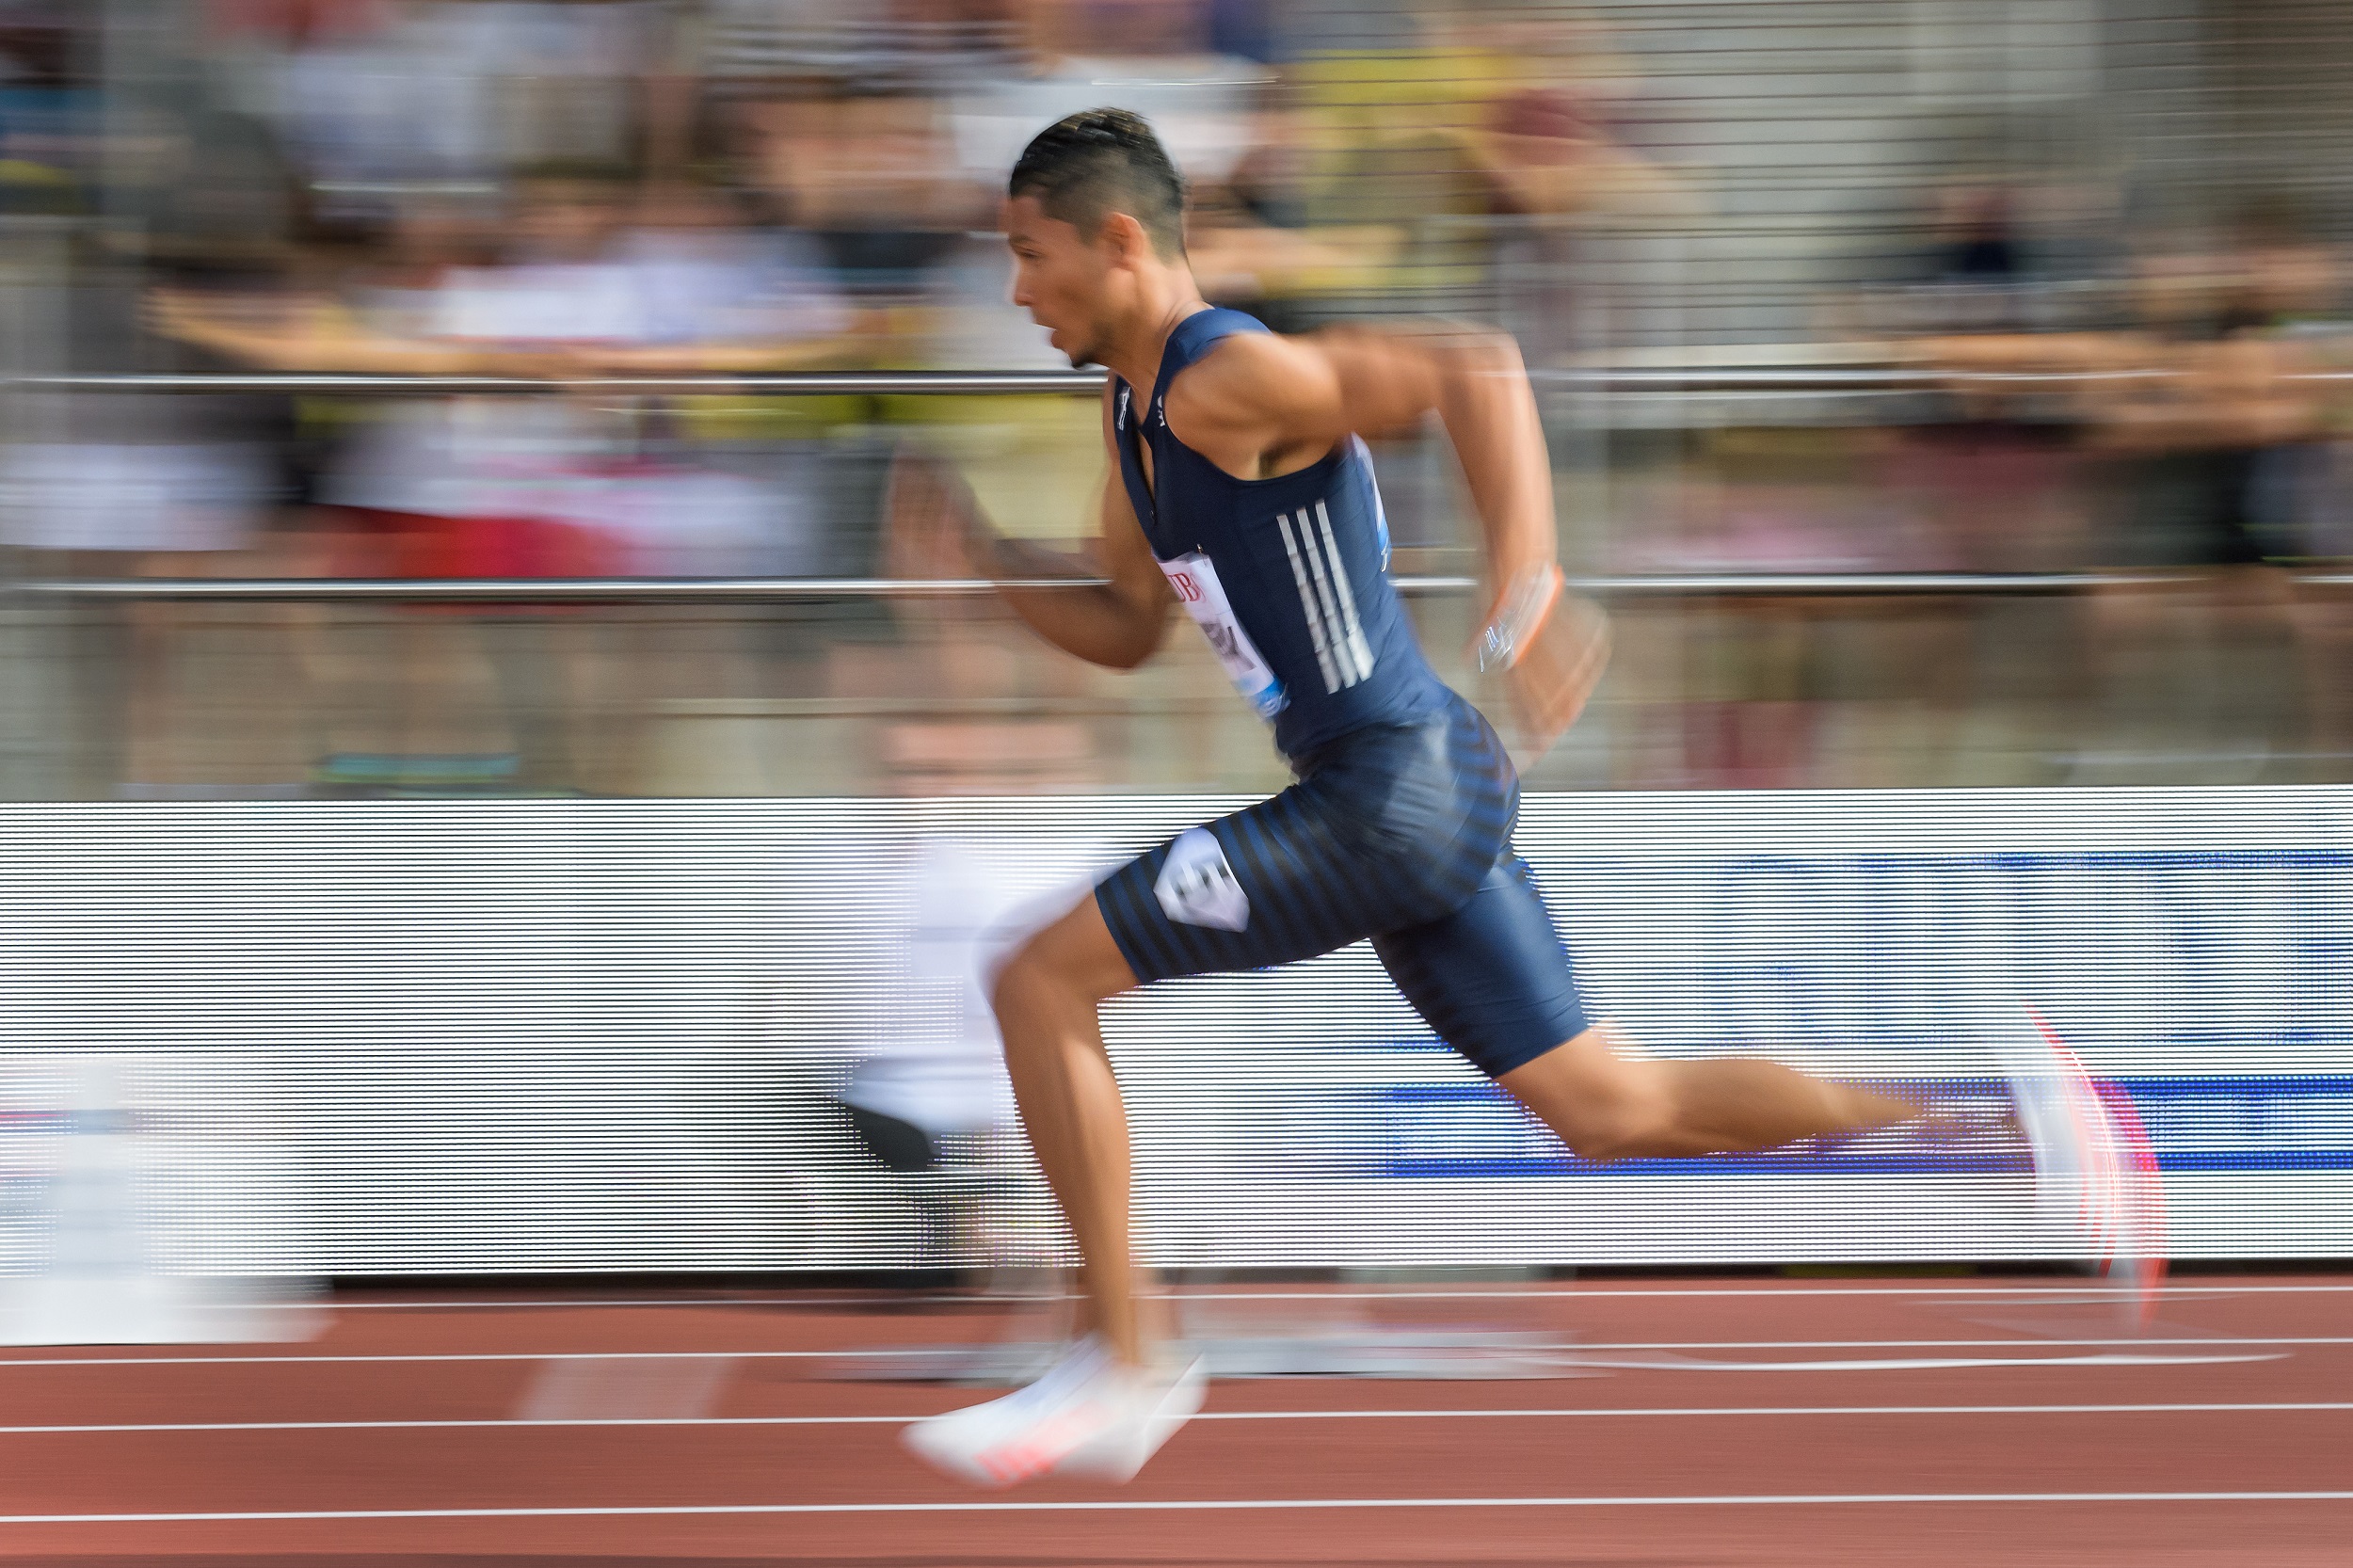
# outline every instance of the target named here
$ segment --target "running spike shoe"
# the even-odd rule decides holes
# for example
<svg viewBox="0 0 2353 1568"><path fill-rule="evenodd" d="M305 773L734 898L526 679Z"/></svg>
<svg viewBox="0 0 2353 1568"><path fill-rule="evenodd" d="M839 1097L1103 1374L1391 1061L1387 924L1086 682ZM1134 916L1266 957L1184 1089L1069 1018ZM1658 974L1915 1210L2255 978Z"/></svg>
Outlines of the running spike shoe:
<svg viewBox="0 0 2353 1568"><path fill-rule="evenodd" d="M1140 1370L1118 1365L1096 1338L1088 1336L1032 1384L1000 1399L913 1423L902 1433L904 1446L934 1467L977 1487L1000 1488L1048 1474L1124 1483L1201 1407L1207 1386L1202 1361L1193 1357L1173 1370Z"/></svg>
<svg viewBox="0 0 2353 1568"><path fill-rule="evenodd" d="M2164 1279L2166 1240L2162 1190L2154 1152L2129 1097L2119 1087L2095 1080L2054 1030L2029 1008L2022 1008L2017 1018L1994 1035L2021 1129L2033 1155L2037 1216L2045 1238L2060 1255L2081 1259L2116 1288L2120 1308L2130 1321L2140 1325L2152 1318Z"/></svg>

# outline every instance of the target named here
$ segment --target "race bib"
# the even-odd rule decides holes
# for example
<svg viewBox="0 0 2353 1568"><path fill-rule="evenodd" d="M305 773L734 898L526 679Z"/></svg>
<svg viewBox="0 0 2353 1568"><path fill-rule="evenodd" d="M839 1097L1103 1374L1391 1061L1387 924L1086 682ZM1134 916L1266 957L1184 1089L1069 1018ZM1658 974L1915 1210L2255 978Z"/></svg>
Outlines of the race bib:
<svg viewBox="0 0 2353 1568"><path fill-rule="evenodd" d="M1282 685L1257 651L1234 615L1210 559L1203 552L1193 552L1160 564L1185 612L1199 626L1233 684L1264 718L1271 719L1287 706L1288 697Z"/></svg>

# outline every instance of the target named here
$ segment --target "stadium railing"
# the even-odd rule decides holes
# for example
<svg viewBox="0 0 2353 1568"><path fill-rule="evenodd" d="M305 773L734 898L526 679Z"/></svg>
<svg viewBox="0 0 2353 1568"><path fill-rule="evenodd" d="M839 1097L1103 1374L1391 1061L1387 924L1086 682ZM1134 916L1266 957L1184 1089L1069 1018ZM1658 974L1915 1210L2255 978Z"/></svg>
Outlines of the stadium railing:
<svg viewBox="0 0 2353 1568"><path fill-rule="evenodd" d="M1081 394L1099 392L1105 376L1094 371L928 371L549 378L274 373L54 375L0 377L0 392L348 394L376 397L601 392L642 396L745 394L786 396ZM712 602L964 595L989 591L985 581L829 578L364 580L347 579L79 579L0 581L0 592L48 598L137 600L671 601ZM1665 392L1776 396L1801 394L1907 395L1978 391L2055 389L2095 381L2158 381L2177 374L2162 368L2053 373L1873 366L1651 365L1536 370L1529 374L1540 392L1593 394ZM2060 594L2183 580L2183 572L2025 572L1675 573L1576 579L1580 590L1607 597L1764 597ZM1394 580L1401 593L1431 595L1468 592L1479 584L1473 576L1403 574ZM2353 574L2307 570L2298 580L2316 586L2353 586ZM2309 372L2292 378L2318 382L2353 381L2353 372ZM1073 578L1022 584L1037 587L1082 586L1095 580Z"/></svg>

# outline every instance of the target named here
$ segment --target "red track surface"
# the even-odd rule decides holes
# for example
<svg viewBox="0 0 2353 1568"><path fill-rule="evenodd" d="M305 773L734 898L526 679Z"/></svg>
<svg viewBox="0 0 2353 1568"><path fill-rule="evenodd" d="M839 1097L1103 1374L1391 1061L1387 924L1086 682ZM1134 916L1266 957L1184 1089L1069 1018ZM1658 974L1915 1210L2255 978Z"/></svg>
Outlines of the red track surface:
<svg viewBox="0 0 2353 1568"><path fill-rule="evenodd" d="M425 1560L950 1565L1273 1564L2330 1564L2353 1563L2353 1281L2295 1278L2185 1281L2138 1340L2069 1283L1593 1285L1488 1297L1384 1299L1369 1310L1391 1321L1545 1332L1598 1366L1558 1379L1501 1382L1230 1381L1133 1486L970 1494L920 1470L895 1447L896 1420L969 1401L970 1390L824 1381L823 1352L996 1337L1007 1325L995 1308L892 1309L813 1294L624 1305L350 1296L306 1344L0 1352L0 1558L380 1565ZM31 1432L24 1429L195 1424L215 1430ZM1328 1315L1329 1297L1250 1310ZM436 1518L430 1510L584 1511ZM522 1410L609 1424L525 1424ZM645 1352L717 1353L648 1364ZM276 1517L125 1519L134 1514Z"/></svg>

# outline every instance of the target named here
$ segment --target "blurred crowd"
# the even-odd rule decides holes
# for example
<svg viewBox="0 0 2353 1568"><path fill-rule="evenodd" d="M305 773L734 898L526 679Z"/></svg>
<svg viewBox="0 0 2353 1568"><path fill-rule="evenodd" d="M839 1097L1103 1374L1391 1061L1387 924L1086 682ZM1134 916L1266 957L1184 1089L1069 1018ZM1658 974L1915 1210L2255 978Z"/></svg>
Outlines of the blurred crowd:
<svg viewBox="0 0 2353 1568"><path fill-rule="evenodd" d="M1673 200L1673 182L1614 145L1565 84L1574 40L1435 32L1424 50L1298 58L1264 0L951 0L869 9L774 0L584 4L541 0L209 0L120 8L17 5L14 58L52 112L7 121L13 209L84 218L60 276L68 342L20 345L23 369L94 373L247 371L580 378L853 368L1056 368L1040 336L1004 298L1008 268L992 233L1000 182L1027 137L1063 114L1113 101L1152 116L1193 182L1194 262L1209 293L1289 325L1453 297L1483 270L1493 240L1464 220ZM1030 532L1074 531L1094 478L1088 411L1049 403L633 396L600 388L588 395L350 401L61 396L26 409L8 472L8 543L89 552L255 550L290 525L314 546L309 565L392 575L731 575L856 570L871 520L786 460L794 448L848 431L917 422L956 424L984 497ZM104 92L72 72L105 60Z"/></svg>
<svg viewBox="0 0 2353 1568"><path fill-rule="evenodd" d="M2293 744L2323 760L2353 744L2341 672L2353 619L2281 570L2353 554L2345 488L2345 274L2335 214L2284 188L2184 205L2132 171L1961 162L1920 183L1879 255L1826 273L1794 315L1659 336L1651 297L1681 242L1750 195L1675 139L1676 101L1652 102L1606 26L1560 8L1316 6L1262 0L0 0L0 350L12 376L0 461L0 544L16 577L853 577L878 573L889 454L914 430L954 457L1000 527L1068 542L1086 529L1102 467L1094 409L1074 397L781 396L627 387L615 380L840 369L1059 369L1007 288L993 216L1003 175L1028 135L1068 111L1115 102L1154 119L1192 183L1191 255L1207 294L1291 329L1367 314L1476 314L1512 328L1539 370L1744 364L1906 372L1911 391L1733 405L1696 394L1648 415L1575 392L1549 393L1573 565L1602 572L2235 570L2197 600L2201 627L2252 626L2297 695ZM324 719L278 774L330 782L634 791L681 786L645 760L648 703L854 700L911 692L1021 701L1084 698L1080 678L1033 669L988 627L945 619L886 656L889 616L871 607L823 632L661 647L659 616L419 613L354 643L324 610L287 610L276 627ZM1624 784L1816 782L1820 607L1763 602L1649 626L1681 656L1652 659L1637 616L1625 692L1670 702L1632 715L1583 776ZM1045 785L1121 781L1093 735L904 721L877 744L898 777ZM2081 611L2086 663L2118 664L2122 711L2178 705L2179 688L2132 673L2179 640L2181 595L2127 584ZM1461 569L1468 541L1443 454L1417 438L1380 455L1405 568ZM40 376L234 374L511 376L544 391L359 396L317 384L236 392L44 386ZM152 603L125 613L124 746L170 726L191 612ZM1897 617L1932 709L1966 706L1985 624L1946 605ZM108 766L120 785L188 768L120 755ZM486 691L488 740L450 716ZM328 734L358 710L408 717Z"/></svg>

